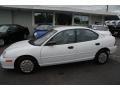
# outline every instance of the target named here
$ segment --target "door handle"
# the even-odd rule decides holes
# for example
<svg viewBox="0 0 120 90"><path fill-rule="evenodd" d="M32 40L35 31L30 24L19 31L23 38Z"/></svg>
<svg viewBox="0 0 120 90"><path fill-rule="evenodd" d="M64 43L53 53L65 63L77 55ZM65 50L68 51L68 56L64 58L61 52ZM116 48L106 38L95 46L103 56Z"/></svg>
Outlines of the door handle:
<svg viewBox="0 0 120 90"><path fill-rule="evenodd" d="M95 45L100 45L100 43L95 43Z"/></svg>
<svg viewBox="0 0 120 90"><path fill-rule="evenodd" d="M69 46L68 49L73 49L74 47L73 46Z"/></svg>

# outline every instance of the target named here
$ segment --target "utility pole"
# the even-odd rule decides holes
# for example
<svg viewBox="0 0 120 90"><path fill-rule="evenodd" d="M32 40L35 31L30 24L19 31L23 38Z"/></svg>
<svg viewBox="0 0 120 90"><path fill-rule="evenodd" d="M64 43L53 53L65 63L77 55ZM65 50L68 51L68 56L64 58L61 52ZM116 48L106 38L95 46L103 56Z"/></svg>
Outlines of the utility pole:
<svg viewBox="0 0 120 90"><path fill-rule="evenodd" d="M106 7L106 12L108 12L108 4Z"/></svg>

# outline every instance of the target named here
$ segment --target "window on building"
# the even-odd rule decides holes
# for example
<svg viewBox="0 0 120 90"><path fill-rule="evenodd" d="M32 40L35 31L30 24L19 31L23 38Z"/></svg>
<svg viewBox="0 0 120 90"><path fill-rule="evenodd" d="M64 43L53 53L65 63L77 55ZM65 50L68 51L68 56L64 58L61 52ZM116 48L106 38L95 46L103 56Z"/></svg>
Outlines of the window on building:
<svg viewBox="0 0 120 90"><path fill-rule="evenodd" d="M75 25L88 26L89 21L89 17L87 16L78 15L74 16L74 23Z"/></svg>
<svg viewBox="0 0 120 90"><path fill-rule="evenodd" d="M72 23L72 14L60 13L56 13L55 16L55 24L58 25L71 25Z"/></svg>
<svg viewBox="0 0 120 90"><path fill-rule="evenodd" d="M35 20L35 24L40 24L41 25L45 24L50 25L53 23L53 14L51 13L46 12L42 12L40 13L35 13L34 16Z"/></svg>

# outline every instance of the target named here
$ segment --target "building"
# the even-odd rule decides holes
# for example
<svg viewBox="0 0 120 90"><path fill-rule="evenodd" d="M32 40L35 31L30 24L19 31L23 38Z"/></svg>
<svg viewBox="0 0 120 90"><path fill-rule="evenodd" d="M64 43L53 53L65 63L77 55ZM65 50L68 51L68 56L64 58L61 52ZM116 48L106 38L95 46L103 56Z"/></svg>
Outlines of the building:
<svg viewBox="0 0 120 90"><path fill-rule="evenodd" d="M45 6L25 5L2 5L4 6L0 6L0 24L17 24L28 27L30 31L30 32L32 36L33 30L33 29L36 25L40 24L44 24L59 25L76 25L87 26L91 24L104 24L105 18L105 17L110 16L115 16L116 14L111 13L107 12L91 11L78 9L74 9L69 7L58 7L52 6L54 7Z"/></svg>

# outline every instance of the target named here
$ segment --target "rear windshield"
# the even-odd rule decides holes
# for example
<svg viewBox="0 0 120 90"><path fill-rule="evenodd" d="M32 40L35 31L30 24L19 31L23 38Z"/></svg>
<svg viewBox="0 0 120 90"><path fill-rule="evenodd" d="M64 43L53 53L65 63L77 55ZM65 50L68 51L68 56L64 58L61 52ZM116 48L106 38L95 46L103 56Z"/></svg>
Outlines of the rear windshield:
<svg viewBox="0 0 120 90"><path fill-rule="evenodd" d="M93 26L94 31L95 30L108 31L109 30L107 26Z"/></svg>
<svg viewBox="0 0 120 90"><path fill-rule="evenodd" d="M52 29L52 26L48 25L41 25L37 27L36 28L36 29L41 30L48 30Z"/></svg>

